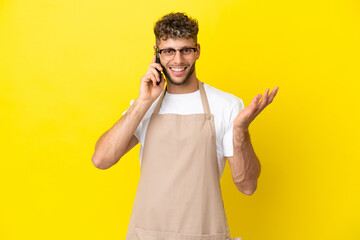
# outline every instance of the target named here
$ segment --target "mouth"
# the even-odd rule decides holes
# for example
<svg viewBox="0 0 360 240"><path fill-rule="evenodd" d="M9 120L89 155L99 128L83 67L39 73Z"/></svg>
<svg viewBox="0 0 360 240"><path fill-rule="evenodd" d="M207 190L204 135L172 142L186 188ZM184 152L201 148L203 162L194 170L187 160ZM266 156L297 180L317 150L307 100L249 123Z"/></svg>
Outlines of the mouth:
<svg viewBox="0 0 360 240"><path fill-rule="evenodd" d="M176 76L180 76L184 73L187 68L188 67L169 67L170 71L171 69L172 74Z"/></svg>

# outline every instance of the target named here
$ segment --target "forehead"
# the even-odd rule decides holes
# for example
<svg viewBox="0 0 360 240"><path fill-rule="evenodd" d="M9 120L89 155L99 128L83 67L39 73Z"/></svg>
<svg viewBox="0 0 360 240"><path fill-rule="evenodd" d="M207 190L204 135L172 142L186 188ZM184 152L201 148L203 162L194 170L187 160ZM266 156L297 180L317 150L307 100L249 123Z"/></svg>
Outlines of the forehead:
<svg viewBox="0 0 360 240"><path fill-rule="evenodd" d="M160 40L158 47L161 49L166 48L170 48L179 49L185 47L195 47L195 42L193 38L187 38L189 39L183 38L179 38L175 39L171 38L166 39L168 40Z"/></svg>

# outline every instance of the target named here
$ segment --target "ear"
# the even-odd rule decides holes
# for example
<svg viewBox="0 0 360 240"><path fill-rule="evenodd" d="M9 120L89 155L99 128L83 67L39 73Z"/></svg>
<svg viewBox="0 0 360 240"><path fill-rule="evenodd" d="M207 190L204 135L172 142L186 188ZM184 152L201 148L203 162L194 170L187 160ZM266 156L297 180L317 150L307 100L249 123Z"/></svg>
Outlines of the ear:
<svg viewBox="0 0 360 240"><path fill-rule="evenodd" d="M200 45L198 42L197 47L198 51L197 49L197 55L196 60L198 60L200 56Z"/></svg>

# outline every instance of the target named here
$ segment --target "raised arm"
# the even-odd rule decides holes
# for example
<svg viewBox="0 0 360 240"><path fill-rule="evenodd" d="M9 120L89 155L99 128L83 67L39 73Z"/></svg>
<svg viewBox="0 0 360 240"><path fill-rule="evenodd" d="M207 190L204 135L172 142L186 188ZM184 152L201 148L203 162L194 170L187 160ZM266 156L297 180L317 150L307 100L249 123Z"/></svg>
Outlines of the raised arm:
<svg viewBox="0 0 360 240"><path fill-rule="evenodd" d="M272 102L279 88L277 87L268 95L270 89L266 89L263 99L259 102L261 98L261 94L256 95L250 105L242 110L234 120L233 129L233 157L229 157L228 159L232 174L233 180L238 190L247 195L252 195L255 191L257 187L257 183L261 170L261 166L252 146L248 129L250 124L262 110Z"/></svg>
<svg viewBox="0 0 360 240"><path fill-rule="evenodd" d="M147 111L163 90L165 81L163 76L159 80L159 75L155 68L162 70L161 65L156 62L156 58L154 54L152 63L150 63L147 73L141 78L139 96L130 107L128 111L107 131L100 137L95 146L95 151L92 157L92 162L94 166L100 169L106 169L112 166L118 162L122 156L135 146L138 142L134 134L137 127ZM155 84L160 81L160 86Z"/></svg>

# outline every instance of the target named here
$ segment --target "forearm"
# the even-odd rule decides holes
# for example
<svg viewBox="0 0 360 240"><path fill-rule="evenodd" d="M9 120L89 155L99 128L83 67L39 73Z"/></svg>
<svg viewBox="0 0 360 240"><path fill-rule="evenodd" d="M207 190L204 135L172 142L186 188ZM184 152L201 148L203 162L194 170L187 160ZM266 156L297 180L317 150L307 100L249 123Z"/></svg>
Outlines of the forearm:
<svg viewBox="0 0 360 240"><path fill-rule="evenodd" d="M235 184L239 190L247 192L251 194L256 190L257 184L257 180L260 174L261 168L260 163L254 151L251 141L249 132L246 130L242 130L234 127L233 132L233 167L232 172L233 176L233 180Z"/></svg>
<svg viewBox="0 0 360 240"><path fill-rule="evenodd" d="M147 111L151 105L151 102L147 102L136 99L128 110L113 126L100 137L95 146L95 151L92 160L95 166L104 169L109 167L115 164L123 155L137 127Z"/></svg>

